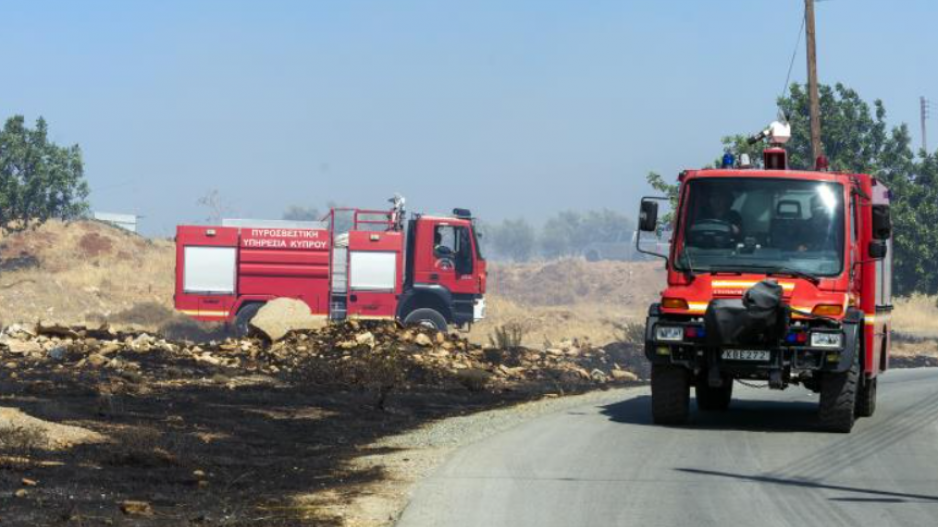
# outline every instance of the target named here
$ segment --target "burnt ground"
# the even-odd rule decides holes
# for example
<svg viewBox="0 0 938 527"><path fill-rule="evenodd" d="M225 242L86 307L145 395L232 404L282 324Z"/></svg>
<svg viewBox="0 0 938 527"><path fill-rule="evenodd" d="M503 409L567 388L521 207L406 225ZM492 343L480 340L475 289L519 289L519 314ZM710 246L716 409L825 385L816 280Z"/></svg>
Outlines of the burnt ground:
<svg viewBox="0 0 938 527"><path fill-rule="evenodd" d="M356 456L375 454L366 446L382 436L395 434L436 419L524 400L532 396L531 392L473 393L463 389L424 389L391 396L385 411L375 407L375 394L360 390L335 391L329 388L261 383L229 389L229 379L152 386L147 394L129 393L103 397L77 383L47 381L52 375L36 372L44 381L19 380L2 382L3 399L2 406L14 407L41 419L72 424L106 434L117 444L84 444L59 452L30 449L28 462L7 462L0 473L0 519L3 525L97 525L181 525L194 524L255 525L262 520L264 525L339 525L338 519L316 518L316 512L293 508L291 497L326 489L353 492L356 486L382 477L381 472L355 472L344 467ZM123 500L145 500L153 506L153 517L126 517L118 507ZM35 487L22 487L23 477L39 482ZM22 498L11 495L19 487L29 492Z"/></svg>
<svg viewBox="0 0 938 527"><path fill-rule="evenodd" d="M432 421L534 399L546 393L573 393L608 385L570 380L503 383L487 388L442 377L430 382L409 382L389 390L382 388L325 382L319 377L305 375L303 367L274 374L216 365L163 351L134 352L127 348L119 353L121 361L139 366L119 369L79 367L78 356L0 364L0 407L14 408L42 420L82 427L107 437L107 442L76 445L66 449L49 450L28 438L0 439L0 525L316 525L342 525L342 519L312 508L303 497L326 491L333 499L350 500L365 486L383 479L383 470L350 468L356 458L381 453L369 445L383 437L401 433ZM142 510L122 512L124 500L146 501Z"/></svg>

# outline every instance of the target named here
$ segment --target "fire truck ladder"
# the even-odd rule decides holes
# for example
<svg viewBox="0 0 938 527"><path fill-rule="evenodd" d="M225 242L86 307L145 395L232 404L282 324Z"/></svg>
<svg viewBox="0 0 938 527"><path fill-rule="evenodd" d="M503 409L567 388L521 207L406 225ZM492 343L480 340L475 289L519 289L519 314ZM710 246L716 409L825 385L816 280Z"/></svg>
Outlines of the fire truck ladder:
<svg viewBox="0 0 938 527"><path fill-rule="evenodd" d="M330 316L331 320L344 320L347 315L348 285L348 244L349 236L347 232L334 237L333 248L333 255L331 293Z"/></svg>
<svg viewBox="0 0 938 527"><path fill-rule="evenodd" d="M404 222L404 198L397 195L390 200L394 205L391 211L369 210L350 208L333 208L323 221L328 221L330 226L330 232L333 242L332 246L330 316L331 320L345 320L348 314L349 276L348 261L349 233L336 234L336 214L352 212L351 231L363 230L378 231L397 231L402 230Z"/></svg>

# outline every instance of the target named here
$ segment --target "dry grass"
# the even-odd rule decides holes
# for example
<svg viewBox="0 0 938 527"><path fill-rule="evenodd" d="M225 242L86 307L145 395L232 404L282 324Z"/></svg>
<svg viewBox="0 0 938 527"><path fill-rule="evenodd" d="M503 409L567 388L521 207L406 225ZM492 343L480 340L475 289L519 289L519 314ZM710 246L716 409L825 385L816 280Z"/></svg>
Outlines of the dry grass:
<svg viewBox="0 0 938 527"><path fill-rule="evenodd" d="M499 328L511 324L519 326L524 332L523 345L533 347L548 347L566 339L584 340L599 345L622 340L622 326L643 324L648 305L655 301L666 280L661 262L587 262L581 259L565 259L556 261L510 265L492 265L489 292L487 299L487 319L474 326L470 339L481 344Z"/></svg>
<svg viewBox="0 0 938 527"><path fill-rule="evenodd" d="M599 345L619 340L620 330L616 328L616 324L633 323L643 323L648 303L625 305L597 304L581 303L566 307L552 306L535 306L518 303L507 299L503 296L492 293L487 299L487 318L473 327L470 340L480 344L487 344L487 337L495 332L497 328L506 324L519 324L524 330L523 345L536 348L549 347L565 339L586 340Z"/></svg>
<svg viewBox="0 0 938 527"><path fill-rule="evenodd" d="M919 294L914 294L909 297L895 299L894 303L895 307L891 316L893 330L898 332L917 335L938 337L938 297Z"/></svg>
<svg viewBox="0 0 938 527"><path fill-rule="evenodd" d="M152 240L97 222L77 222L69 224L53 221L36 230L0 239L0 301L5 323L24 322L30 323L40 319L68 323L85 323L108 319L115 313L129 309L140 303L151 302L171 309L174 284L174 244L168 240Z"/></svg>
<svg viewBox="0 0 938 527"><path fill-rule="evenodd" d="M491 347L501 350L512 350L521 347L523 342L526 331L524 327L517 323L507 323L500 326L496 327L493 333L489 335L489 342Z"/></svg>

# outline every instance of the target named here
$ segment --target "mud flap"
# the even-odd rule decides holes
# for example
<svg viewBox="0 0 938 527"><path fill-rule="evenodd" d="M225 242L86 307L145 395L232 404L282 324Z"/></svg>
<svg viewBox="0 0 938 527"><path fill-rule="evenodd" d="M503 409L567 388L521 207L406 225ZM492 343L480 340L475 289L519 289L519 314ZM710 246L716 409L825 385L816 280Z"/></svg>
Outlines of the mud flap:
<svg viewBox="0 0 938 527"><path fill-rule="evenodd" d="M860 348L860 341L861 335L862 319L855 321L851 321L848 314L848 319L843 323L844 339L844 347L841 353L840 360L835 368L827 370L840 373L848 371L851 367Z"/></svg>
<svg viewBox="0 0 938 527"><path fill-rule="evenodd" d="M659 320L660 310L659 304L652 304L649 308L648 315L646 319L645 332L645 354L647 359L653 364L671 364L670 356L660 356L655 353L655 346L654 329Z"/></svg>

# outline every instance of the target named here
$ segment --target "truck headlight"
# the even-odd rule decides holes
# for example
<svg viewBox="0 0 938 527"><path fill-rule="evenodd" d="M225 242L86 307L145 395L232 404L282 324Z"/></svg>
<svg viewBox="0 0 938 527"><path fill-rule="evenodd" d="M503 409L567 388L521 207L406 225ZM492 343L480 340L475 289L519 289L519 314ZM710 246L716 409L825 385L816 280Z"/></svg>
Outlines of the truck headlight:
<svg viewBox="0 0 938 527"><path fill-rule="evenodd" d="M838 348L842 347L843 337L844 336L840 333L811 332L811 347L834 348Z"/></svg>
<svg viewBox="0 0 938 527"><path fill-rule="evenodd" d="M655 331L655 337L657 341L666 341L677 342L682 341L684 332L683 327L673 326L656 326Z"/></svg>

